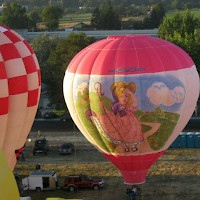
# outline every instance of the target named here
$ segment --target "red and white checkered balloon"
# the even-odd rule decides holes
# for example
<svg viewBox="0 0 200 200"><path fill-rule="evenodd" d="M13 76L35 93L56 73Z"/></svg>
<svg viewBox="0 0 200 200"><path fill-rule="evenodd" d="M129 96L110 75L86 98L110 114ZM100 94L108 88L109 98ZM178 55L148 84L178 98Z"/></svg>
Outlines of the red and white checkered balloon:
<svg viewBox="0 0 200 200"><path fill-rule="evenodd" d="M39 65L37 59L33 50L26 40L14 31L6 27L0 26L0 147L3 151L8 160L10 167L13 168L16 162L15 150L21 148L25 143L27 136L28 135L33 123L37 109L40 95L41 83L41 77Z"/></svg>

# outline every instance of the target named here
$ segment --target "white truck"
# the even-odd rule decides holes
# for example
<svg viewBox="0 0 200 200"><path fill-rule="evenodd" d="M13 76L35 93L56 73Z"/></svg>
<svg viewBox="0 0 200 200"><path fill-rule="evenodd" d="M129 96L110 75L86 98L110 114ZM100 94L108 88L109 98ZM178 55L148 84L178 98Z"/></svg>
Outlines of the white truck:
<svg viewBox="0 0 200 200"><path fill-rule="evenodd" d="M43 190L55 190L57 186L57 175L55 171L45 171L35 170L37 171L33 171L28 177L22 179L23 190L35 190L39 192Z"/></svg>

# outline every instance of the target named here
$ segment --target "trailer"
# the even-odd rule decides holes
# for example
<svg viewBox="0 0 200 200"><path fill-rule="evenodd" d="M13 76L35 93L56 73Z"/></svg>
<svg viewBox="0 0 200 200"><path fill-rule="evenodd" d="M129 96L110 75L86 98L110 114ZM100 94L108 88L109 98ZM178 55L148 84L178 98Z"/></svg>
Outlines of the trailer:
<svg viewBox="0 0 200 200"><path fill-rule="evenodd" d="M45 190L55 190L57 186L58 181L57 180L57 175L55 171L44 171L36 170L38 171L34 171L27 177L22 179L23 190L35 190L39 192Z"/></svg>

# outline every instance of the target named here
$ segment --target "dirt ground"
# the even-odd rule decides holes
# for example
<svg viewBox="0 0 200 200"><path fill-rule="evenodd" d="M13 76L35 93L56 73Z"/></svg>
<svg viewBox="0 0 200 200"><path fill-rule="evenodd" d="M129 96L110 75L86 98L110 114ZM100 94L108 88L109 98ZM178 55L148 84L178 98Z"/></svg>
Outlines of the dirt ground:
<svg viewBox="0 0 200 200"><path fill-rule="evenodd" d="M48 197L77 198L85 200L127 200L126 191L128 186L123 183L123 179L118 170L109 162L92 146L88 142L79 132L44 132L41 134L48 139L51 147L47 156L43 155L32 156L32 149L34 141L37 137L37 132L31 132L28 138L24 151L26 159L25 161L18 161L15 170L22 178L34 170L36 164L40 164L42 169L47 170L54 170L58 172L59 186L62 186L62 182L65 176L72 174L80 174L78 173L87 174L93 176L98 176L104 179L105 183L104 188L97 191L91 190L79 190L76 192L71 192L60 189L53 191L45 191L41 192L31 191L25 191L23 195L32 197L32 200L44 200ZM142 193L140 197L138 195L137 200L195 200L200 199L200 191L199 187L200 183L200 149L169 149L152 167L150 170L145 183L140 186ZM75 153L65 156L58 155L58 149L60 144L65 142L70 142L74 143L76 148Z"/></svg>

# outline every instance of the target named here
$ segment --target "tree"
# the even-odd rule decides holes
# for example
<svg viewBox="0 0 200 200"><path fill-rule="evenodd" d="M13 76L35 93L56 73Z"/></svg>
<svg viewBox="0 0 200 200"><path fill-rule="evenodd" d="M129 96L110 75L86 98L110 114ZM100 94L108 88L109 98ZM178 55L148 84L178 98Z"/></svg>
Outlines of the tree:
<svg viewBox="0 0 200 200"><path fill-rule="evenodd" d="M165 9L161 3L160 3L158 4L157 4L153 7L152 8L149 12L148 16L144 19L144 25L142 25L146 28L158 28L164 17L166 12Z"/></svg>
<svg viewBox="0 0 200 200"><path fill-rule="evenodd" d="M13 29L21 29L28 28L29 24L29 19L27 15L25 7L22 7L21 5L14 3L8 3L6 7L2 10L2 24L9 27Z"/></svg>
<svg viewBox="0 0 200 200"><path fill-rule="evenodd" d="M31 46L32 46L36 55L40 66L42 81L45 85L48 85L48 80L50 79L49 74L49 70L47 62L49 57L51 53L56 47L60 39L56 36L50 36L47 34L43 36L39 36L31 42ZM47 94L48 96L48 92L47 90Z"/></svg>
<svg viewBox="0 0 200 200"><path fill-rule="evenodd" d="M42 9L41 14L41 18L43 22L47 29L54 29L58 28L59 24L59 20L62 16L63 15L63 11L60 7L56 6L52 5L54 6L47 6Z"/></svg>
<svg viewBox="0 0 200 200"><path fill-rule="evenodd" d="M47 35L38 38L32 43L33 48L36 53L40 66L42 74L42 82L47 85L47 93L50 99L51 104L56 106L57 108L61 108L65 107L65 103L63 95L63 80L66 69L69 63L75 55L77 53L85 47L94 42L94 39L89 37L82 33L74 33L70 35L65 39L62 39L54 37L53 38Z"/></svg>
<svg viewBox="0 0 200 200"><path fill-rule="evenodd" d="M94 10L93 14L92 15L91 22L92 26L93 26L98 29L100 29L102 27L102 23L104 22L101 22L102 18L101 20L101 15L99 7L96 7Z"/></svg>
<svg viewBox="0 0 200 200"><path fill-rule="evenodd" d="M159 30L158 36L161 38L165 39L172 42L176 44L185 50L191 57L194 61L197 67L198 71L200 71L200 41L199 24L200 24L199 20L192 15L188 10L184 15L181 16L181 15L177 13L172 19L165 17L162 24L160 25Z"/></svg>
<svg viewBox="0 0 200 200"><path fill-rule="evenodd" d="M29 19L30 23L29 21L29 27L33 29L34 30L38 29L37 28L37 23L41 21L40 20L39 11L37 10L33 10L29 13L28 14Z"/></svg>
<svg viewBox="0 0 200 200"><path fill-rule="evenodd" d="M81 50L93 42L94 42L94 39L86 36L85 34L81 33L73 33L70 35L65 39L59 40L58 44L55 49L56 50L52 51L49 57L47 62L48 68L48 73L47 86L48 94L51 100L51 103L56 105L60 107L65 106L63 94L63 80L66 69L69 63L76 54ZM56 90L56 94L55 96L55 92Z"/></svg>
<svg viewBox="0 0 200 200"><path fill-rule="evenodd" d="M42 79L43 83L47 84L47 82L48 76L47 78L48 70L47 61L51 53L56 47L59 41L60 40L58 36L49 36L47 33L46 35L40 36L39 36L31 42L31 45L33 48L37 57L40 67L42 75Z"/></svg>
<svg viewBox="0 0 200 200"><path fill-rule="evenodd" d="M117 12L113 6L110 1L109 2L105 2L101 7L96 7L92 15L91 23L94 27L98 29L111 30L116 30L121 29L121 20L118 13Z"/></svg>
<svg viewBox="0 0 200 200"><path fill-rule="evenodd" d="M152 10L151 15L150 19L151 17L152 26L154 27L158 27L162 21L164 16L165 16L166 11L162 4L160 3L156 5L155 5Z"/></svg>
<svg viewBox="0 0 200 200"><path fill-rule="evenodd" d="M176 10L181 9L181 5L180 7L181 3L181 2L178 1L180 0L173 0L171 3L172 10L173 9L178 9Z"/></svg>

